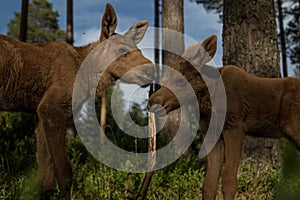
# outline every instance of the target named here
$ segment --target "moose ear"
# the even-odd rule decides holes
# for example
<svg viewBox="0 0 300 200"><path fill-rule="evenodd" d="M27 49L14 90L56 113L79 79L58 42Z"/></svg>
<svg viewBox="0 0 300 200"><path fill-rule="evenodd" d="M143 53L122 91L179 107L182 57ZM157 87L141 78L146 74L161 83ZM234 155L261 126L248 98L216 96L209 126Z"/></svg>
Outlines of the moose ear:
<svg viewBox="0 0 300 200"><path fill-rule="evenodd" d="M187 59L187 60L193 64L200 65L200 62L202 58L200 58L200 52L202 48L201 44L197 42L186 49L183 55L183 57Z"/></svg>
<svg viewBox="0 0 300 200"><path fill-rule="evenodd" d="M102 18L102 27L100 39L101 42L106 39L110 37L114 34L117 24L117 17L115 12L111 4L106 4L106 6L104 14Z"/></svg>
<svg viewBox="0 0 300 200"><path fill-rule="evenodd" d="M143 38L146 31L148 27L148 22L146 21L142 21L138 22L131 27L124 35L125 36L133 40L135 44L138 44L142 39Z"/></svg>
<svg viewBox="0 0 300 200"><path fill-rule="evenodd" d="M216 52L217 46L217 37L216 35L212 35L210 36L202 42L202 46L205 50L207 53L205 59L203 63L206 63L210 61L214 56Z"/></svg>
<svg viewBox="0 0 300 200"><path fill-rule="evenodd" d="M215 54L217 46L217 39L216 35L213 35L204 40L202 44L198 43L196 43L192 45L186 49L183 55L183 57L197 66L202 66L210 61Z"/></svg>

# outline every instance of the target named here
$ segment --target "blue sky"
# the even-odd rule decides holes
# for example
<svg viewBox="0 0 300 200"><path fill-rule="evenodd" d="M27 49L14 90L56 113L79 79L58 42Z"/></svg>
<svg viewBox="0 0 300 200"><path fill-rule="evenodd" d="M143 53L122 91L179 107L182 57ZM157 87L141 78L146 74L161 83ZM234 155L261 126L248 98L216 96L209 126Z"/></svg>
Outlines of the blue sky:
<svg viewBox="0 0 300 200"><path fill-rule="evenodd" d="M140 20L148 20L150 27L154 25L154 0L112 0L108 1L98 0L74 0L74 26L75 46L81 46L97 40L99 33L101 23L100 22L104 9L106 3L111 3L115 9L118 16L118 23L117 32L124 32L133 24ZM218 35L218 49L216 57L214 59L219 67L221 64L221 38L222 24L218 23L219 18L217 14L207 13L204 9L202 5L198 5L187 0L184 0L185 8L184 12L185 16L185 34L200 42L210 35L214 34ZM0 22L0 34L5 34L7 30L6 26L10 19L14 16L14 12L19 12L21 9L21 1L11 0L1 0L0 15L1 13ZM66 25L66 0L49 0L53 5L53 9L58 11L60 16L59 19L59 24L61 29L65 29Z"/></svg>
<svg viewBox="0 0 300 200"><path fill-rule="evenodd" d="M82 46L99 39L101 20L106 3L111 3L115 9L118 16L118 21L117 32L124 32L135 23L141 20L148 20L150 26L154 26L154 0L74 0L74 28L75 46ZM217 52L213 60L216 66L222 66L222 41L221 37L222 29L222 24L217 22L220 20L218 14L210 13L206 12L202 5L199 5L188 0L184 0L184 6L185 34L195 40L199 42L203 41L207 37L212 34L216 34L218 37L218 47ZM14 12L19 12L21 9L21 0L1 0L0 13L0 34L5 34L7 30L6 26L10 19L14 17ZM59 24L61 29L66 29L66 0L49 0L53 5L53 9L59 12ZM152 60L152 53L142 51L146 56ZM134 96L134 93L139 93L138 89L134 88L130 94ZM292 75L292 69L289 69L289 74Z"/></svg>
<svg viewBox="0 0 300 200"><path fill-rule="evenodd" d="M106 3L111 3L115 9L118 16L118 22L117 32L124 32L133 24L140 20L148 20L151 27L154 23L154 0L74 0L74 24L75 46L81 46L97 40L99 36L100 22L104 9ZM213 13L207 13L202 5L198 5L187 0L184 0L184 6L185 34L195 40L200 42L210 35L215 33L218 37L218 46L217 53L214 58L214 61L218 67L222 65L222 41L221 37L222 29L222 24L218 23L219 19L218 15ZM14 12L19 12L21 9L21 0L1 0L0 13L0 34L5 34L7 30L6 26L10 19L14 16ZM66 25L66 0L49 0L53 5L53 9L58 11L60 16L59 19L59 24L61 29L65 29ZM292 69L289 69L289 74L292 74Z"/></svg>
<svg viewBox="0 0 300 200"><path fill-rule="evenodd" d="M118 21L117 32L123 32L140 20L145 20L149 21L149 26L154 26L154 0L81 0L74 0L74 32L75 46L82 46L97 40L99 38L101 22L102 17L106 3L111 3L115 9L118 16ZM187 0L184 0L184 6L185 34L194 40L200 42L210 35L215 33L218 37L218 47L217 52L213 61L218 66L222 66L222 39L221 41L222 24L218 23L219 19L218 15L206 12L202 5L198 5ZM0 34L6 34L7 26L6 26L10 19L14 17L14 12L20 12L21 8L21 0L1 0L0 15ZM132 102L136 102L141 103L148 97L148 90L142 89L134 85L121 84L121 88L125 91L124 98L128 108ZM53 5L53 10L58 11L59 15L59 25L61 29L66 29L66 0L49 0ZM142 50L145 56L152 60L153 60L153 51Z"/></svg>

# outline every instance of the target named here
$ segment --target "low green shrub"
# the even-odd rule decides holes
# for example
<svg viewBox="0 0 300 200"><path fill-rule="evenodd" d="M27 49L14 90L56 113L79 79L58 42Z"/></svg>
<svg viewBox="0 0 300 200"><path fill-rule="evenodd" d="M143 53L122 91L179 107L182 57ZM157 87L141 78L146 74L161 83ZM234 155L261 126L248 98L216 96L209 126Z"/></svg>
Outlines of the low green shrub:
<svg viewBox="0 0 300 200"><path fill-rule="evenodd" d="M145 173L138 174L122 172L112 169L99 162L90 155L85 148L78 137L67 141L68 148L73 170L73 176L72 197L77 200L90 199L112 200L135 199L143 180ZM280 170L269 167L262 169L257 168L255 161L245 163L241 165L238 177L238 192L236 198L245 200L252 199L299 199L300 187L300 159L295 149L292 149L285 154L283 172L282 174ZM185 199L192 200L201 199L202 188L205 172L205 159L200 159L193 152L183 156L175 162L167 167L155 172L149 187L147 195L147 200L156 200ZM19 147L11 151L0 154L0 199L38 199L39 183L37 167L34 159L35 153L30 150L34 142L33 138L23 139L24 144L15 146ZM217 199L223 199L221 190L218 190ZM24 162L28 157L26 164L22 166L14 163L19 162ZM53 199L59 199L59 194L57 189Z"/></svg>

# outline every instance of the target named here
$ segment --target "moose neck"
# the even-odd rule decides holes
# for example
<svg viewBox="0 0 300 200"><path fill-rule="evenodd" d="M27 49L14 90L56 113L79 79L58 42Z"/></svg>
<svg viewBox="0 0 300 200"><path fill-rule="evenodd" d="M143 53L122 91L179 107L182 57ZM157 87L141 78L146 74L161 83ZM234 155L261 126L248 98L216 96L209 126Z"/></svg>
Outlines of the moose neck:
<svg viewBox="0 0 300 200"><path fill-rule="evenodd" d="M210 114L211 110L211 104L209 96L203 96L205 97L198 98L199 108L200 106L200 112L204 114Z"/></svg>
<svg viewBox="0 0 300 200"><path fill-rule="evenodd" d="M98 82L98 84L96 90L96 94L97 96L101 96L102 94L106 89L108 87L113 84L116 80L116 78L111 75L109 71L110 70L105 67L107 67L105 62L100 62L102 63L98 63L97 70L97 74L100 74L101 72L101 77L97 77L97 80L94 81ZM80 65L81 65L90 53L101 43L99 39L98 41L91 43L85 46L79 47L75 47L78 53L78 56ZM106 57L104 52L100 51L98 55L100 58L104 58ZM95 73L89 74L90 77L95 77ZM103 60L105 59L100 59Z"/></svg>
<svg viewBox="0 0 300 200"><path fill-rule="evenodd" d="M75 49L78 53L78 57L80 64L83 63L83 62L87 56L95 47L101 43L99 40L97 41L81 47L75 47Z"/></svg>
<svg viewBox="0 0 300 200"><path fill-rule="evenodd" d="M198 81L197 85L193 86L194 90L195 90L198 101L199 106L201 113L206 114L210 114L212 109L211 97L216 98L222 94L222 90L219 83L223 83L222 76L222 74L223 68L217 68L217 69L210 66L206 65L206 70L202 72L209 74L211 76L202 77L204 76L194 75L194 77L197 77Z"/></svg>

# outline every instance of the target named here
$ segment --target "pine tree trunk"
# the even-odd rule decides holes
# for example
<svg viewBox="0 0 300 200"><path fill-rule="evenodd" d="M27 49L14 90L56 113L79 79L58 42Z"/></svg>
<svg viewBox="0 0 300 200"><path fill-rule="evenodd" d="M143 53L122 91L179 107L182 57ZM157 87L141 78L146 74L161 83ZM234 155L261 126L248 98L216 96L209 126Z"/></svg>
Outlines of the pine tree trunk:
<svg viewBox="0 0 300 200"><path fill-rule="evenodd" d="M300 32L300 0L298 0L298 10L299 8L298 13L299 11L298 15L299 13L298 22L298 28ZM300 44L299 45L300 47Z"/></svg>
<svg viewBox="0 0 300 200"><path fill-rule="evenodd" d="M71 45L73 45L74 40L73 35L73 0L67 0L67 31L66 42Z"/></svg>
<svg viewBox="0 0 300 200"><path fill-rule="evenodd" d="M184 32L183 9L183 0L162 0L162 28L166 28L162 32L162 64L168 66L182 55L184 51L184 38L176 37L166 29L170 29L182 33ZM163 140L171 140L176 134L178 130L180 121L180 110L176 110L168 114L168 118L162 131ZM177 54L170 52L164 50L166 49L171 49L178 53ZM162 75L163 77L163 70Z"/></svg>
<svg viewBox="0 0 300 200"><path fill-rule="evenodd" d="M280 34L279 32L280 38L281 55L282 61L283 77L287 77L288 76L287 61L286 47L285 36L284 25L284 21L282 11L282 2L281 0L277 0L278 18L279 26Z"/></svg>
<svg viewBox="0 0 300 200"><path fill-rule="evenodd" d="M26 42L27 38L27 30L28 14L28 5L29 1L27 0L22 0L22 6L21 17L20 30L20 34L19 39L24 42Z"/></svg>
<svg viewBox="0 0 300 200"><path fill-rule="evenodd" d="M280 77L280 62L277 38L275 10L273 0L263 0L259 1L249 0L224 0L223 31L223 64L226 65L231 64L239 66L243 68L250 73L256 76L263 77ZM259 165L271 164L272 165L276 164L275 162L278 158L278 141L264 138L254 138L249 136L245 138L244 147L244 157L250 157L254 160L257 160Z"/></svg>
<svg viewBox="0 0 300 200"><path fill-rule="evenodd" d="M172 29L181 33L185 32L184 31L183 9L183 0L163 0L162 3L162 28ZM171 37L174 35L172 34L168 34L168 32L163 30L162 35L163 39L162 40L162 44L163 50L167 48L167 49L171 49L176 51L180 53L179 56L184 52L184 38L177 38ZM162 61L164 65L169 65L178 58L178 55L172 53L167 51L163 51L162 56Z"/></svg>

